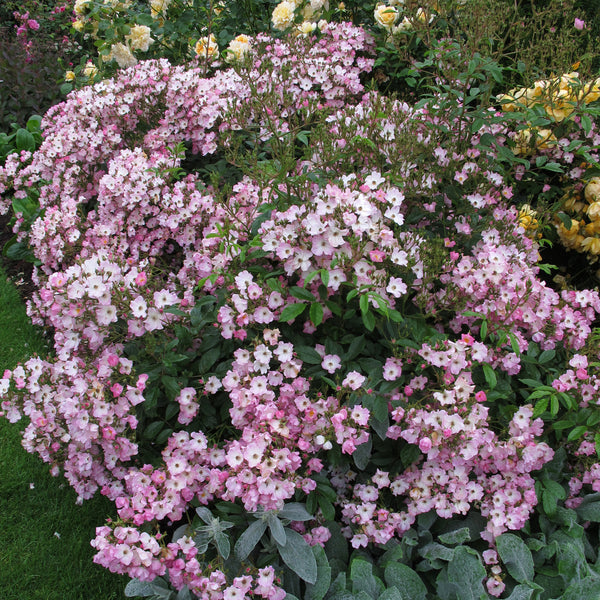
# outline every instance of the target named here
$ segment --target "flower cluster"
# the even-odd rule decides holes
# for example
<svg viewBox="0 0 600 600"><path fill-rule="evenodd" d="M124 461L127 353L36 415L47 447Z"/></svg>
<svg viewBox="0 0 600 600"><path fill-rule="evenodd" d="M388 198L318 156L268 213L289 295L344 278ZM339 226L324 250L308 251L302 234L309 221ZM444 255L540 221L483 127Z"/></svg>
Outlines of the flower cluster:
<svg viewBox="0 0 600 600"><path fill-rule="evenodd" d="M572 369L552 372L551 393L577 395L577 408L590 409L599 386L589 367L596 359L592 335L600 304L596 291L555 291L540 278L532 214L510 205L526 172L502 169L515 133L488 109L472 114L445 113L441 95L417 107L364 90L363 76L373 68L373 37L357 26L321 22L318 35L236 37L230 48L231 64L212 72L197 62L174 67L164 59L132 65L113 78L75 92L46 115L41 150L12 155L0 170L1 210L38 201L40 212L32 223L18 212L13 230L40 262L28 311L36 322L54 329L54 358L32 358L0 379L1 408L11 421L26 414L25 446L65 474L82 499L98 490L115 502L119 520L96 531L97 563L144 581L167 575L172 586L204 598L283 598L277 550L291 571L287 544L299 539L312 560L327 545L336 519L353 548L381 545L407 534L419 515L435 512L442 519L475 512L486 521L480 536L491 544L505 531L522 529L536 506L535 473L554 457L542 419L516 377L542 352L558 354ZM213 549L192 535L166 537L166 529L188 519L198 504L205 514L232 511L232 533L244 571L229 568L229 538L218 538ZM326 3L281 2L272 17L284 28L292 27L300 10L308 20L326 8ZM571 482L573 494L596 478L587 434L577 450L583 459ZM567 164L570 139L536 150ZM377 7L375 17L384 28L396 22L400 6ZM145 30L130 29L128 45L150 48ZM199 57L218 53L209 33L196 44ZM152 19L165 20L171 3L152 0ZM588 215L596 213L596 181L587 183ZM124 11L128 2L109 1L106 10ZM79 0L75 10L86 16L93 5ZM261 515L244 531L247 514ZM258 568L268 551L273 566ZM274 542L261 538L268 527Z"/></svg>

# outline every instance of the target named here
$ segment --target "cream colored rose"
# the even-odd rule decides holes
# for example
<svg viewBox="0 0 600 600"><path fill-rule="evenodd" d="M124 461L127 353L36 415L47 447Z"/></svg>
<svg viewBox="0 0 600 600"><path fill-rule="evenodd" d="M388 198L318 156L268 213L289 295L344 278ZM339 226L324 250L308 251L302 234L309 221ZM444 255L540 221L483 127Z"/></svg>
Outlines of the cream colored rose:
<svg viewBox="0 0 600 600"><path fill-rule="evenodd" d="M227 62L231 62L242 59L245 54L247 53L250 48L250 40L247 35L241 34L243 35L239 35L229 43L227 50L226 59Z"/></svg>
<svg viewBox="0 0 600 600"><path fill-rule="evenodd" d="M590 219L594 221L598 221L599 218L600 220L600 201L594 201L588 206L587 210L587 214Z"/></svg>
<svg viewBox="0 0 600 600"><path fill-rule="evenodd" d="M144 52L148 51L150 44L152 44L154 40L151 36L151 31L149 27L141 25L136 25L131 27L130 34L126 36L126 40L128 41L131 49L134 50L139 50Z"/></svg>
<svg viewBox="0 0 600 600"><path fill-rule="evenodd" d="M196 42L195 47L195 52L198 57L203 58L207 58L211 60L217 56L218 56L219 49L214 34L211 34L209 39L207 36L201 38Z"/></svg>
<svg viewBox="0 0 600 600"><path fill-rule="evenodd" d="M316 19L320 15L323 10L329 10L329 0L310 0L304 7L302 13L303 17L305 21L310 21Z"/></svg>
<svg viewBox="0 0 600 600"><path fill-rule="evenodd" d="M392 28L392 34L403 34L408 33L414 29L413 23L405 16L399 24Z"/></svg>
<svg viewBox="0 0 600 600"><path fill-rule="evenodd" d="M282 31L288 28L293 24L294 18L295 4L286 0L277 5L273 11L272 16L272 23L275 28Z"/></svg>
<svg viewBox="0 0 600 600"><path fill-rule="evenodd" d="M595 237L587 237L581 242L581 246L584 251L596 256L600 254L600 239Z"/></svg>
<svg viewBox="0 0 600 600"><path fill-rule="evenodd" d="M165 14L172 0L150 0L151 13L153 17L157 18L158 17Z"/></svg>
<svg viewBox="0 0 600 600"><path fill-rule="evenodd" d="M391 29L397 21L399 15L398 10L394 7L389 6L381 4L375 8L374 15L375 20L381 27L392 30Z"/></svg>
<svg viewBox="0 0 600 600"><path fill-rule="evenodd" d="M88 62L82 72L85 77L92 79L95 77L98 72L97 68L92 62Z"/></svg>
<svg viewBox="0 0 600 600"><path fill-rule="evenodd" d="M306 36L315 31L317 27L317 24L313 22L307 21L305 21L297 27L297 31L299 35Z"/></svg>
<svg viewBox="0 0 600 600"><path fill-rule="evenodd" d="M83 29L85 24L83 20L78 19L78 20L73 21L71 25L77 31L81 32Z"/></svg>
<svg viewBox="0 0 600 600"><path fill-rule="evenodd" d="M136 65L138 61L133 55L131 51L128 46L122 43L118 43L111 46L111 51L109 56L116 61L120 68L125 68L130 67Z"/></svg>
<svg viewBox="0 0 600 600"><path fill-rule="evenodd" d="M421 23L424 24L433 22L434 16L432 13L427 10L423 8L418 8L417 12L416 13L416 20Z"/></svg>
<svg viewBox="0 0 600 600"><path fill-rule="evenodd" d="M75 73L72 71L69 70L65 72L65 76L64 77L65 81L69 82L75 80Z"/></svg>
<svg viewBox="0 0 600 600"><path fill-rule="evenodd" d="M585 188L584 194L586 199L590 204L597 201L600 201L600 177L591 178Z"/></svg>
<svg viewBox="0 0 600 600"><path fill-rule="evenodd" d="M77 16L83 16L87 10L91 1L92 0L76 0L75 4L74 5L74 11Z"/></svg>

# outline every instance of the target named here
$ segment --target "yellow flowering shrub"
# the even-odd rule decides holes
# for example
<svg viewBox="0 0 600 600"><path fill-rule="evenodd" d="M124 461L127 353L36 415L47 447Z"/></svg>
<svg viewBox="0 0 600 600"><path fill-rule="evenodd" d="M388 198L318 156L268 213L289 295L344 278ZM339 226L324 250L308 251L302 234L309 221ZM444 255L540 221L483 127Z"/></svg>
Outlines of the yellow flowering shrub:
<svg viewBox="0 0 600 600"><path fill-rule="evenodd" d="M562 203L562 208L569 219L557 219L557 231L562 244L568 249L589 255L591 264L597 262L600 255L600 177L591 177L582 188L570 190L564 197Z"/></svg>
<svg viewBox="0 0 600 600"><path fill-rule="evenodd" d="M578 106L586 105L600 98L600 77L590 82L581 82L578 71L573 71L563 75L545 80L536 81L532 87L515 89L511 90L508 94L503 94L497 97L505 112L521 111L536 106L542 107L548 116L558 123L569 117Z"/></svg>

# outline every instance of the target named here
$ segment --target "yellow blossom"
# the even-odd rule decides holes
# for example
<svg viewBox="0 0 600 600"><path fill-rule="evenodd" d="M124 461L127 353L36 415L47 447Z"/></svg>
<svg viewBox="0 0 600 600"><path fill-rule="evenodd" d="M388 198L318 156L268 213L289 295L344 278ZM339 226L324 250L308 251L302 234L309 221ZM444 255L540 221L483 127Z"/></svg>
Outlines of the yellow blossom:
<svg viewBox="0 0 600 600"><path fill-rule="evenodd" d="M587 208L587 215L592 221L599 222L600 220L600 201L593 201Z"/></svg>
<svg viewBox="0 0 600 600"><path fill-rule="evenodd" d="M71 25L76 31L82 31L85 25L84 21L78 19L74 21L73 21Z"/></svg>
<svg viewBox="0 0 600 600"><path fill-rule="evenodd" d="M294 19L295 3L285 0L277 5L273 11L272 16L272 23L275 28L282 31L288 28L293 24Z"/></svg>
<svg viewBox="0 0 600 600"><path fill-rule="evenodd" d="M64 77L65 81L69 82L75 80L75 76L76 77L74 72L70 70L69 70L65 72L65 76Z"/></svg>
<svg viewBox="0 0 600 600"><path fill-rule="evenodd" d="M120 68L127 68L136 65L138 61L133 55L131 51L127 45L122 43L118 43L111 46L111 50L109 55L109 59L113 59L116 61Z"/></svg>
<svg viewBox="0 0 600 600"><path fill-rule="evenodd" d="M589 180L586 186L584 191L585 199L590 203L600 200L600 177L594 177Z"/></svg>
<svg viewBox="0 0 600 600"><path fill-rule="evenodd" d="M250 47L250 41L248 36L242 34L239 35L230 42L227 50L226 61L230 62L242 59L243 57L248 51Z"/></svg>
<svg viewBox="0 0 600 600"><path fill-rule="evenodd" d="M300 35L305 36L306 36L313 32L317 27L316 23L308 21L305 21L297 27L297 30Z"/></svg>
<svg viewBox="0 0 600 600"><path fill-rule="evenodd" d="M211 60L217 56L218 56L219 49L214 34L210 34L210 39L206 36L201 38L196 42L195 47L195 52L198 57L203 58L207 58Z"/></svg>
<svg viewBox="0 0 600 600"><path fill-rule="evenodd" d="M73 10L77 16L83 16L87 10L88 6L91 2L91 0L76 0Z"/></svg>
<svg viewBox="0 0 600 600"><path fill-rule="evenodd" d="M382 4L380 4L375 8L374 15L375 20L381 27L392 30L391 29L397 21L399 15L398 10L394 7L389 6Z"/></svg>
<svg viewBox="0 0 600 600"><path fill-rule="evenodd" d="M88 61L83 71L83 75L88 78L92 79L97 75L98 71L97 67L90 61Z"/></svg>
<svg viewBox="0 0 600 600"><path fill-rule="evenodd" d="M171 1L172 0L150 0L151 13L154 18L158 17L165 14Z"/></svg>
<svg viewBox="0 0 600 600"><path fill-rule="evenodd" d="M130 30L130 34L126 36L126 39L129 43L132 50L139 50L143 52L148 51L150 44L152 44L154 40L151 36L151 31L149 27L141 25L134 25Z"/></svg>
<svg viewBox="0 0 600 600"><path fill-rule="evenodd" d="M592 237L586 237L581 243L582 250L597 257L600 253L600 238Z"/></svg>

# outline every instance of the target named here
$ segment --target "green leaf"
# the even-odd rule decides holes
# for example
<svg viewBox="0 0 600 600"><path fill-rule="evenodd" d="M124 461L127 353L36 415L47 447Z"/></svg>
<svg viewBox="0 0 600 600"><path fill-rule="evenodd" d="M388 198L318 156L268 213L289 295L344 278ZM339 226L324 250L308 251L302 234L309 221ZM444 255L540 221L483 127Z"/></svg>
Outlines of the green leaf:
<svg viewBox="0 0 600 600"><path fill-rule="evenodd" d="M226 561L229 557L230 553L230 542L228 537L225 533L221 532L217 532L215 535L215 542L218 552Z"/></svg>
<svg viewBox="0 0 600 600"><path fill-rule="evenodd" d="M357 558L352 561L350 568L350 578L352 582L353 592L364 592L370 598L377 600L385 588L382 581L373 575L373 565L362 558Z"/></svg>
<svg viewBox="0 0 600 600"><path fill-rule="evenodd" d="M550 171L559 173L563 173L564 172L564 168L559 163L553 162L547 162L543 167L543 169Z"/></svg>
<svg viewBox="0 0 600 600"><path fill-rule="evenodd" d="M514 534L506 533L496 537L497 551L508 572L517 582L522 583L533 581L535 573L533 559L531 552L523 540Z"/></svg>
<svg viewBox="0 0 600 600"><path fill-rule="evenodd" d="M585 521L600 522L600 494L596 493L585 496L581 504L575 509L581 520Z"/></svg>
<svg viewBox="0 0 600 600"><path fill-rule="evenodd" d="M397 562L390 562L385 569L385 580L388 586L392 586L398 589L402 597L412 600L425 600L427 595L427 589L420 576L411 568L404 564Z"/></svg>
<svg viewBox="0 0 600 600"><path fill-rule="evenodd" d="M170 400L174 400L180 392L180 386L178 380L174 377L166 375L161 376L161 382L165 389L166 393Z"/></svg>
<svg viewBox="0 0 600 600"><path fill-rule="evenodd" d="M183 588L179 590L177 595L176 600L193 600L193 598L189 589L186 585Z"/></svg>
<svg viewBox="0 0 600 600"><path fill-rule="evenodd" d="M587 426L585 426L581 425L574 428L570 431L567 437L567 441L573 441L583 436L588 430Z"/></svg>
<svg viewBox="0 0 600 600"><path fill-rule="evenodd" d="M497 380L496 375L492 367L488 363L483 363L482 366L485 378L488 385L490 389L494 389L497 384Z"/></svg>
<svg viewBox="0 0 600 600"><path fill-rule="evenodd" d="M372 312L362 313L362 320L365 327L368 331L373 331L375 327L376 322L375 317Z"/></svg>
<svg viewBox="0 0 600 600"><path fill-rule="evenodd" d="M17 150L21 151L24 150L31 151L31 152L35 151L36 146L34 137L31 132L26 129L17 129L15 141Z"/></svg>
<svg viewBox="0 0 600 600"><path fill-rule="evenodd" d="M315 302L310 305L310 309L309 313L311 322L316 326L318 326L322 323L324 314L322 304Z"/></svg>
<svg viewBox="0 0 600 600"><path fill-rule="evenodd" d="M590 118L587 114L583 114L582 116L581 114L581 124L584 131L586 135L588 135L591 129L592 125L592 121Z"/></svg>
<svg viewBox="0 0 600 600"><path fill-rule="evenodd" d="M330 566L324 549L320 545L316 545L311 548L317 564L317 579L314 585L312 584L307 584L304 600L323 600L330 587L332 570Z"/></svg>
<svg viewBox="0 0 600 600"><path fill-rule="evenodd" d="M281 546L285 546L287 541L285 530L282 523L275 513L271 512L267 514L267 524L270 530L272 536L276 543Z"/></svg>
<svg viewBox="0 0 600 600"><path fill-rule="evenodd" d="M141 596L145 597L152 596L161 599L168 599L171 595L171 591L166 583L162 578L159 577L150 582L146 581L141 581L137 579L133 579L129 581L125 588L124 593L126 597L130 597Z"/></svg>
<svg viewBox="0 0 600 600"><path fill-rule="evenodd" d="M306 509L303 504L295 502L291 502L284 505L283 509L279 510L279 517L283 519L287 519L291 521L308 521L314 518Z"/></svg>
<svg viewBox="0 0 600 600"><path fill-rule="evenodd" d="M511 594L506 600L530 600L532 595L536 590L536 588L533 588L527 585L519 584L513 590Z"/></svg>
<svg viewBox="0 0 600 600"><path fill-rule="evenodd" d="M293 286L289 288L290 294L297 299L306 301L310 302L314 302L316 299L314 295L309 291L304 288L297 286Z"/></svg>
<svg viewBox="0 0 600 600"><path fill-rule="evenodd" d="M360 298L359 302L359 306L362 314L363 316L369 312L370 305L369 304L369 298L367 294L363 294Z"/></svg>
<svg viewBox="0 0 600 600"><path fill-rule="evenodd" d="M458 598L461 600L480 600L481 596L486 597L486 593L482 582L486 575L486 571L480 561L478 553L469 547L459 546L454 550L454 557L448 566L447 572L449 581L455 590Z"/></svg>
<svg viewBox="0 0 600 600"><path fill-rule="evenodd" d="M288 322L293 320L299 316L303 313L307 306L306 304L301 303L297 303L286 306L282 311L279 320L281 322Z"/></svg>
<svg viewBox="0 0 600 600"><path fill-rule="evenodd" d="M284 546L277 544L278 551L285 564L302 579L311 584L315 584L317 580L317 562L311 548L301 535L297 532L286 528L285 532L287 540Z"/></svg>
<svg viewBox="0 0 600 600"><path fill-rule="evenodd" d="M538 359L539 364L544 364L549 362L553 360L555 358L556 352L556 351L552 349L550 350L544 350L540 355Z"/></svg>
<svg viewBox="0 0 600 600"><path fill-rule="evenodd" d="M372 439L373 438L369 437L368 441L356 447L355 451L353 452L352 457L354 461L357 468L361 471L365 469L369 462L371 456L372 444Z"/></svg>
<svg viewBox="0 0 600 600"><path fill-rule="evenodd" d="M243 532L236 542L234 550L237 557L241 560L245 560L249 555L261 539L267 528L267 523L262 520L258 520L251 523L249 527Z"/></svg>
<svg viewBox="0 0 600 600"><path fill-rule="evenodd" d="M463 527L458 529L439 535L439 540L444 544L452 545L459 544L466 542L471 540L471 535L470 531L468 527Z"/></svg>
<svg viewBox="0 0 600 600"><path fill-rule="evenodd" d="M483 320L480 327L480 337L482 341L484 341L487 335L488 327L487 320Z"/></svg>
<svg viewBox="0 0 600 600"><path fill-rule="evenodd" d="M579 600L600 598L600 580L597 575L585 577L583 580L573 582L565 591L561 597L561 600Z"/></svg>
<svg viewBox="0 0 600 600"><path fill-rule="evenodd" d="M347 352L343 356L344 361L347 362L352 360L357 357L364 348L365 343L365 339L363 335L355 338L350 345Z"/></svg>
<svg viewBox="0 0 600 600"><path fill-rule="evenodd" d="M331 501L322 495L318 495L317 498L318 504L321 510L323 517L326 521L331 521L335 520L335 508Z"/></svg>
<svg viewBox="0 0 600 600"><path fill-rule="evenodd" d="M319 365L323 362L323 359L319 353L315 349L308 346L295 346L294 350L299 358L305 363Z"/></svg>
<svg viewBox="0 0 600 600"><path fill-rule="evenodd" d="M400 593L398 589L394 587L388 588L380 595L378 600L404 600L404 596Z"/></svg>
<svg viewBox="0 0 600 600"><path fill-rule="evenodd" d="M143 432L143 438L150 440L154 439L160 432L164 428L164 423L161 421L154 421L145 428Z"/></svg>

